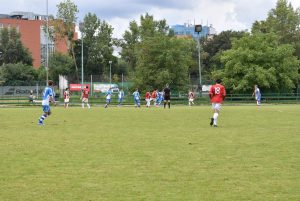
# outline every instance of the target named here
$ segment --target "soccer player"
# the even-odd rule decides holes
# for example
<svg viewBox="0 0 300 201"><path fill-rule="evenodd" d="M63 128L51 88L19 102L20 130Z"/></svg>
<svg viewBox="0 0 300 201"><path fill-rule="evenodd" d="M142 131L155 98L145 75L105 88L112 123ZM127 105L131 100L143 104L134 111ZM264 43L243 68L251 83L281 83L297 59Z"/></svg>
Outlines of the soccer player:
<svg viewBox="0 0 300 201"><path fill-rule="evenodd" d="M216 80L216 84L211 86L209 93L210 98L211 100L212 106L213 112L214 110L213 118L211 118L210 125L216 127L217 127L217 122L220 111L221 105L223 102L226 96L226 91L224 86L222 84L221 86L221 81L222 80L218 79Z"/></svg>
<svg viewBox="0 0 300 201"><path fill-rule="evenodd" d="M118 94L118 106L122 106L123 98L124 100L124 93L123 89L121 89Z"/></svg>
<svg viewBox="0 0 300 201"><path fill-rule="evenodd" d="M168 84L166 84L166 86L163 91L164 93L164 108L166 108L166 104L168 103L168 107L170 110L170 101L171 91Z"/></svg>
<svg viewBox="0 0 300 201"><path fill-rule="evenodd" d="M147 91L145 95L146 107L148 107L149 109L150 105L150 100L151 96L149 91Z"/></svg>
<svg viewBox="0 0 300 201"><path fill-rule="evenodd" d="M163 99L163 92L158 91L157 94L156 103L156 107L159 107L160 106Z"/></svg>
<svg viewBox="0 0 300 201"><path fill-rule="evenodd" d="M132 94L134 97L135 108L136 107L140 107L140 95L138 91L138 89L136 89L136 91Z"/></svg>
<svg viewBox="0 0 300 201"><path fill-rule="evenodd" d="M82 108L84 108L84 104L85 102L90 110L90 106L88 102L89 94L89 90L87 85L84 89L83 89L81 98L82 102Z"/></svg>
<svg viewBox="0 0 300 201"><path fill-rule="evenodd" d="M68 108L70 95L69 88L65 88L67 89L64 91L64 107L67 108Z"/></svg>
<svg viewBox="0 0 300 201"><path fill-rule="evenodd" d="M110 87L106 94L106 103L105 108L107 108L111 101L112 92Z"/></svg>
<svg viewBox="0 0 300 201"><path fill-rule="evenodd" d="M44 123L43 123L46 117L51 115L50 102L53 102L56 107L56 103L54 99L53 89L51 87L53 86L53 82L54 81L50 80L48 81L48 85L44 90L42 104L44 114L39 118L38 125L44 125Z"/></svg>
<svg viewBox="0 0 300 201"><path fill-rule="evenodd" d="M28 99L29 97L29 102L32 103L36 102L34 100L35 96L33 94L33 90L30 90L30 93Z"/></svg>
<svg viewBox="0 0 300 201"><path fill-rule="evenodd" d="M152 93L151 95L150 102L153 101L153 106L157 105L156 104L157 92L156 88Z"/></svg>
<svg viewBox="0 0 300 201"><path fill-rule="evenodd" d="M194 101L193 103L194 100L194 96L195 98L194 92L191 90L189 90L188 97L189 106L190 106L194 105Z"/></svg>
<svg viewBox="0 0 300 201"><path fill-rule="evenodd" d="M260 90L256 84L254 87L254 91L252 95L253 97L254 95L257 102L257 106L260 106L261 104L261 94Z"/></svg>

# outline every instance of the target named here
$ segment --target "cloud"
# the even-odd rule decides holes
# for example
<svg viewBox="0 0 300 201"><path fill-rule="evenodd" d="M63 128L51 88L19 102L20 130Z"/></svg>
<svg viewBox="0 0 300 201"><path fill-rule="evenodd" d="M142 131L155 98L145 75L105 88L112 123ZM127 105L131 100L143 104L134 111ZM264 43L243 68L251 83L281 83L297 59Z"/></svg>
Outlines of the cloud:
<svg viewBox="0 0 300 201"><path fill-rule="evenodd" d="M139 21L139 17L147 12L155 17L156 20L165 19L169 25L192 23L212 24L216 28L218 32L229 29L236 30L250 29L254 20L262 20L266 18L269 10L275 7L277 0L187 0L183 1L175 0L72 0L78 7L79 11L78 20L82 20L85 15L89 12L94 13L102 20L109 22L114 28L114 36L121 37L125 30L128 29L129 22L133 20ZM40 14L46 14L46 0L0 0L0 13L5 14L15 11L23 11L34 12ZM48 0L49 10L49 14L56 16L57 9L56 6L63 0ZM294 8L300 7L300 0L290 0Z"/></svg>

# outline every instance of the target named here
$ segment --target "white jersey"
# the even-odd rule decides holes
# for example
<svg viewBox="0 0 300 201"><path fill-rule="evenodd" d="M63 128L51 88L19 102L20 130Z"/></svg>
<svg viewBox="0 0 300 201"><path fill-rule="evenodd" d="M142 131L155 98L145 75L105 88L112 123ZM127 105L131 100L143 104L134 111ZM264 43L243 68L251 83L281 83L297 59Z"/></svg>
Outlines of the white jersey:
<svg viewBox="0 0 300 201"><path fill-rule="evenodd" d="M106 95L106 99L109 100L111 99L112 92L109 90Z"/></svg>

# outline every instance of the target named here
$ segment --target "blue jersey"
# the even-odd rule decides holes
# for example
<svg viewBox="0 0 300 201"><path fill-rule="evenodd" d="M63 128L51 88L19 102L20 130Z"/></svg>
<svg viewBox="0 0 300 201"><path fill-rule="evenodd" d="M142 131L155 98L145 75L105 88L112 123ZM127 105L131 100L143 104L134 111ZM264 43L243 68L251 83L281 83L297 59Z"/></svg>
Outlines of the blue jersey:
<svg viewBox="0 0 300 201"><path fill-rule="evenodd" d="M140 96L139 92L137 91L136 90L133 94L135 100L139 100Z"/></svg>
<svg viewBox="0 0 300 201"><path fill-rule="evenodd" d="M259 99L261 98L261 94L259 88L256 88L255 92L255 96L258 100Z"/></svg>
<svg viewBox="0 0 300 201"><path fill-rule="evenodd" d="M124 95L124 91L119 91L118 97L119 99L123 99Z"/></svg>
<svg viewBox="0 0 300 201"><path fill-rule="evenodd" d="M111 99L112 91L110 90L108 90L106 94L106 99Z"/></svg>
<svg viewBox="0 0 300 201"><path fill-rule="evenodd" d="M53 92L52 88L48 87L47 86L44 90L43 96L42 105L49 105L49 100L50 96L53 96Z"/></svg>

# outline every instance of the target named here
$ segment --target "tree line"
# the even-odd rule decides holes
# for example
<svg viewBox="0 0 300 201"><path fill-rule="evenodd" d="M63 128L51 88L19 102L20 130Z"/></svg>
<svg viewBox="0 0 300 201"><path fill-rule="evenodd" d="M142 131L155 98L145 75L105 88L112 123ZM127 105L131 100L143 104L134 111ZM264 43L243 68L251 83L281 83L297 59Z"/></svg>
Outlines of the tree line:
<svg viewBox="0 0 300 201"><path fill-rule="evenodd" d="M104 77L109 75L109 61L112 61L112 73L116 79L121 75L125 75L129 81L133 82L134 86L142 90L161 89L167 82L174 90L185 91L191 83L189 77L192 76L199 77L198 64L197 41L190 38L177 38L165 20L155 20L153 16L147 13L140 16L139 21L131 21L128 28L123 35L123 39L116 39L112 37L113 29L111 25L104 20L99 19L96 14L90 13L86 14L80 27L82 37L78 40L74 40L74 26L77 22L78 7L70 0L65 0L57 5L57 15L50 18L50 36L52 40L64 39L68 45L69 54L54 53L49 56L49 78L58 81L58 74L67 75L72 82L79 82L81 62L81 52L83 44L83 62L85 75L100 75ZM266 19L254 22L250 32L228 30L211 37L201 39L201 62L204 84L208 84L217 78L221 78L224 84L231 93L249 93L256 83L263 91L278 92L291 92L298 88L300 57L300 9L294 9L287 0L278 0L275 8L270 10ZM0 33L0 81L2 85L24 84L29 83L33 80L45 80L45 68L41 67L37 70L32 68L32 59L28 50L24 48L20 40L20 35L13 29L2 29ZM113 55L114 47L120 49L120 58Z"/></svg>

